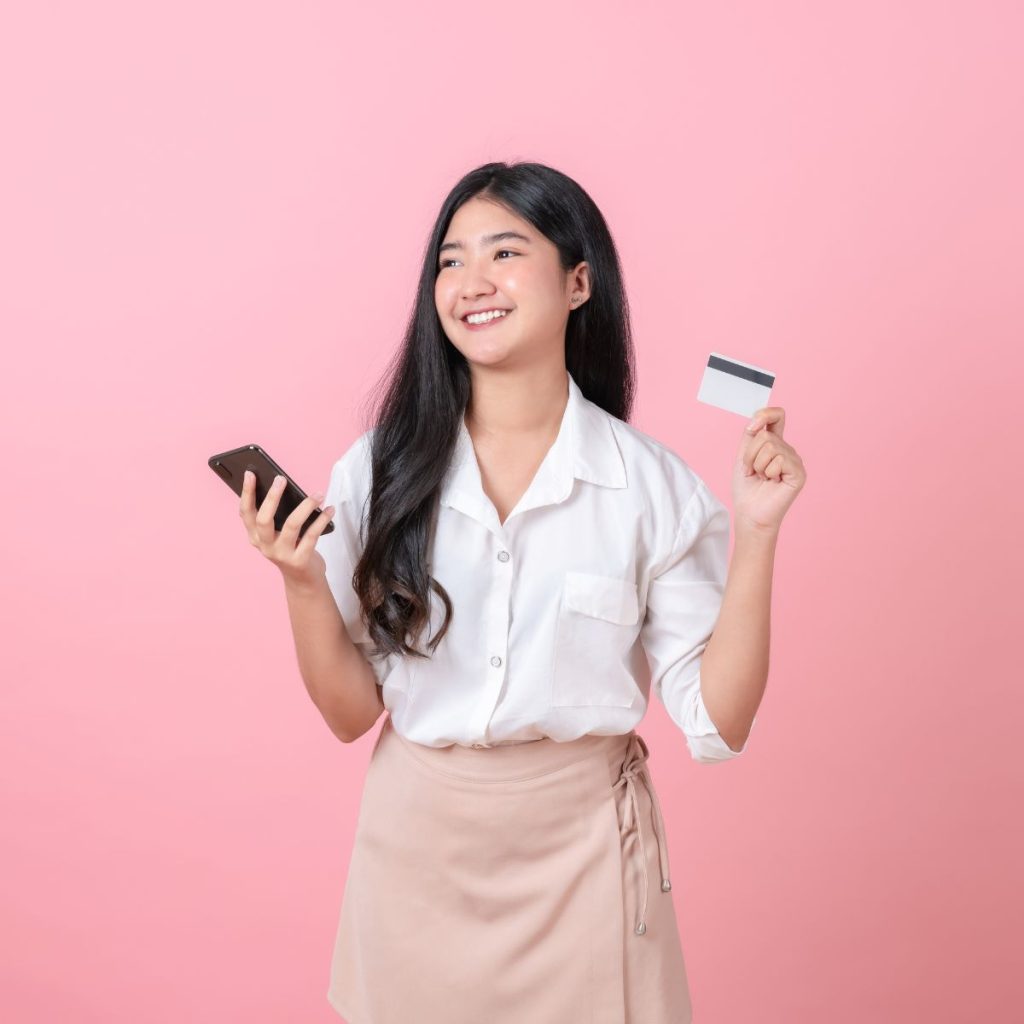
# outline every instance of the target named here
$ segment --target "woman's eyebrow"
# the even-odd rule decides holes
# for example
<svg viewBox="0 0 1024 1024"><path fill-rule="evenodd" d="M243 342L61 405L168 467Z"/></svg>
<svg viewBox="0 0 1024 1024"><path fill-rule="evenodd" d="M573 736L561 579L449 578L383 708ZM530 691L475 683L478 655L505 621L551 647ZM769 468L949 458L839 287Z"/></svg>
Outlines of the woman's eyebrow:
<svg viewBox="0 0 1024 1024"><path fill-rule="evenodd" d="M518 232L509 230L481 237L481 245L486 246L497 242L512 239L516 239L528 243L533 240ZM439 249L439 253L449 250L464 248L462 241L453 241L442 244Z"/></svg>

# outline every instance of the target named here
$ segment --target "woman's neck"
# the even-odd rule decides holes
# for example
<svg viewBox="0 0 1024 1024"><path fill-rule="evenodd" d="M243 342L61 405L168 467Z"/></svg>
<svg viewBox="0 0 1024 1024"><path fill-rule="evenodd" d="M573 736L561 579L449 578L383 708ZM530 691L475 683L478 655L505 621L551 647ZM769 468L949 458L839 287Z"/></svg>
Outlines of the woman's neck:
<svg viewBox="0 0 1024 1024"><path fill-rule="evenodd" d="M554 372L512 374L508 373L474 373L472 394L465 413L465 423L472 437L509 440L557 433L563 418L568 398L568 374L562 366Z"/></svg>

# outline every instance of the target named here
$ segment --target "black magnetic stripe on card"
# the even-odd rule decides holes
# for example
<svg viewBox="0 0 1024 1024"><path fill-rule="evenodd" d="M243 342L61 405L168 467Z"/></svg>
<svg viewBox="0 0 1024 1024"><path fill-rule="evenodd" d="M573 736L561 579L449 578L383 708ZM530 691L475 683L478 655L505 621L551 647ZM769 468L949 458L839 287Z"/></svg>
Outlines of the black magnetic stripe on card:
<svg viewBox="0 0 1024 1024"><path fill-rule="evenodd" d="M766 373L744 366L735 363L717 356L711 355L707 364L709 368L715 369L769 388L773 386L775 378L773 374Z"/></svg>

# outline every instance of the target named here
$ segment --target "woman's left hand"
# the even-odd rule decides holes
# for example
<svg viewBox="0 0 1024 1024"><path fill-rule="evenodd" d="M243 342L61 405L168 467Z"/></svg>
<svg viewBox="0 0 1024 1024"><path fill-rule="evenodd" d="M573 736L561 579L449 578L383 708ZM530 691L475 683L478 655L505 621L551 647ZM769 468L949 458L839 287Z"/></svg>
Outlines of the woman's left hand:
<svg viewBox="0 0 1024 1024"><path fill-rule="evenodd" d="M781 407L764 407L756 412L745 428L733 474L733 503L737 531L746 528L763 531L777 531L786 512L804 485L806 474L802 459L793 447L783 439L785 413Z"/></svg>

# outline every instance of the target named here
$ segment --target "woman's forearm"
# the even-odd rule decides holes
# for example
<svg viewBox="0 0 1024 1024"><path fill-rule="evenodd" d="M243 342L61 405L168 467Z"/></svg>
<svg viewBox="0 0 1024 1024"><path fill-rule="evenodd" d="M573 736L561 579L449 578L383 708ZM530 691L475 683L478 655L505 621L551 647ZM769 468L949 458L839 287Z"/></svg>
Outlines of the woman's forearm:
<svg viewBox="0 0 1024 1024"><path fill-rule="evenodd" d="M718 621L702 656L701 669L701 694L708 713L728 746L737 752L745 743L766 686L769 666L771 585L778 532L767 530L745 530L737 532Z"/></svg>
<svg viewBox="0 0 1024 1024"><path fill-rule="evenodd" d="M285 581L285 592L300 672L309 695L333 733L344 742L349 742L364 734L384 710L374 671L360 650L353 644L325 578L311 584Z"/></svg>

